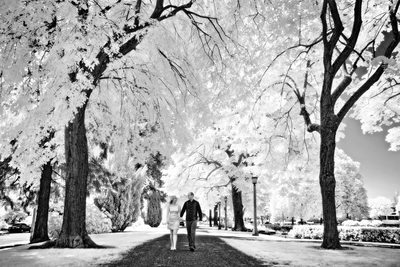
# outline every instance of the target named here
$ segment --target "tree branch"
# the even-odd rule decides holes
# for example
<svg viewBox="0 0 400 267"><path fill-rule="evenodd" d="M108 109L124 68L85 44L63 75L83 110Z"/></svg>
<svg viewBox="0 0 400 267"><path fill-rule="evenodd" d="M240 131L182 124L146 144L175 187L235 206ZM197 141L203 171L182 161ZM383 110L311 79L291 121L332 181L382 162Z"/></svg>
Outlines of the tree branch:
<svg viewBox="0 0 400 267"><path fill-rule="evenodd" d="M160 14L156 19L159 21L161 21L170 17L175 16L178 12L183 11L191 7L193 4L195 0L190 0L189 2L180 6L175 6L177 7L169 6L174 8L173 9L170 13L161 16L161 15L165 9L163 8Z"/></svg>
<svg viewBox="0 0 400 267"><path fill-rule="evenodd" d="M336 1L334 0L328 0L329 8L332 18L334 22L334 27L335 25L331 39L329 40L330 46L330 53L333 53L333 50L340 37L342 33L344 28L341 20L339 12L337 8ZM359 1L361 0L357 0Z"/></svg>
<svg viewBox="0 0 400 267"><path fill-rule="evenodd" d="M351 84L352 80L351 76L349 75L345 75L343 79L333 92L332 95L332 100L333 106L337 100L349 85Z"/></svg>
<svg viewBox="0 0 400 267"><path fill-rule="evenodd" d="M307 69L305 74L305 78L303 88L303 94L301 94L299 90L296 88L293 89L296 96L300 104L301 112L300 110L300 115L303 116L307 129L308 132L313 132L315 131L320 132L320 125L311 122L310 115L307 110L306 108L305 101L306 91L308 84L308 73L311 66L311 63L309 59L307 62Z"/></svg>
<svg viewBox="0 0 400 267"><path fill-rule="evenodd" d="M356 0L355 6L354 9L354 18L352 32L350 38L347 39L347 44L344 49L339 55L334 62L332 66L332 73L335 74L345 62L348 58L349 56L354 50L355 45L358 39L362 24L362 0ZM343 26L340 21L341 30L340 33L341 34L343 30ZM338 14L334 16L334 21L336 16L340 15ZM335 3L336 2L332 0L329 2L331 2ZM332 12L332 8L331 6L331 10ZM336 26L336 22L335 20L335 24ZM336 11L334 12L337 12L337 8Z"/></svg>
<svg viewBox="0 0 400 267"><path fill-rule="evenodd" d="M157 0L156 3L154 10L151 16L150 17L150 18L155 19L159 18L162 13L164 9L163 10L164 4L164 0Z"/></svg>
<svg viewBox="0 0 400 267"><path fill-rule="evenodd" d="M360 86L357 90L347 101L343 106L338 113L339 122L342 121L348 112L354 105L362 95L368 91L380 78L384 72L385 67L382 63L376 70L373 75L368 78L363 85ZM392 40L386 49L384 55L385 57L390 58L394 50L400 42L400 35L398 29L396 13L397 13L400 3L400 1L398 0L394 6L390 9L389 13L390 19L390 23L392 27Z"/></svg>

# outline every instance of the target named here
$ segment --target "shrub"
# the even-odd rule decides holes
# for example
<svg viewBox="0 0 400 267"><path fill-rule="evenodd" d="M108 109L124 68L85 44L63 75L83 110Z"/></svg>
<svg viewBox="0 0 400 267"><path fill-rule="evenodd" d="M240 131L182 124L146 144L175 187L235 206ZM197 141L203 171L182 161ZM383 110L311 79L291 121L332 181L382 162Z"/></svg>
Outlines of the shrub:
<svg viewBox="0 0 400 267"><path fill-rule="evenodd" d="M112 232L118 232L123 231L131 224L136 221L139 215L140 209L140 201L142 182L136 178L126 184L122 184L116 185L117 191L111 188L107 189L106 195L98 197L94 199L94 203L100 211L101 210L108 217L111 219L112 227Z"/></svg>
<svg viewBox="0 0 400 267"><path fill-rule="evenodd" d="M152 190L149 194L146 223L147 224L152 227L158 227L160 224L162 220L162 216L161 203L160 193L156 190Z"/></svg>
<svg viewBox="0 0 400 267"><path fill-rule="evenodd" d="M346 220L341 223L342 226L354 226L371 227L378 227L382 225L382 221L378 220L364 220L358 221L350 220Z"/></svg>
<svg viewBox="0 0 400 267"><path fill-rule="evenodd" d="M363 227L339 226L338 228L340 240L351 241L377 242L392 243L400 244L400 228L380 227ZM322 239L323 235L323 226L319 225L311 225L313 226L305 225L297 225L289 232L288 236L293 238L302 239Z"/></svg>
<svg viewBox="0 0 400 267"><path fill-rule="evenodd" d="M357 221L351 220L348 220L344 221L340 224L343 226L359 226L359 222Z"/></svg>
<svg viewBox="0 0 400 267"><path fill-rule="evenodd" d="M23 220L28 216L25 212L21 211L16 211L10 210L10 211L6 213L3 217L4 221L8 224L13 224L19 222L20 222Z"/></svg>
<svg viewBox="0 0 400 267"><path fill-rule="evenodd" d="M88 205L87 209L86 210L86 227L88 234L95 234L102 233L111 232L112 226L111 220L95 206L93 205Z"/></svg>
<svg viewBox="0 0 400 267"><path fill-rule="evenodd" d="M266 225L266 227L276 231L280 231L282 230L282 226L279 224L268 224L270 225Z"/></svg>
<svg viewBox="0 0 400 267"><path fill-rule="evenodd" d="M57 212L51 212L49 213L48 222L48 230L49 238L51 239L55 239L59 237L61 231L62 223L62 215L61 215Z"/></svg>
<svg viewBox="0 0 400 267"><path fill-rule="evenodd" d="M377 227L382 226L382 221L378 220L363 220L359 222L359 225L365 227Z"/></svg>
<svg viewBox="0 0 400 267"><path fill-rule="evenodd" d="M400 228L386 227L369 227L367 228L361 228L361 241L370 242L378 242L393 243L400 244Z"/></svg>
<svg viewBox="0 0 400 267"><path fill-rule="evenodd" d="M109 232L111 231L111 223L110 219L105 216L101 211L99 211L97 207L93 205L87 205L86 214L86 229L89 234L95 234ZM56 212L50 212L48 222L48 231L50 239L55 239L59 237L61 231L62 223L63 216Z"/></svg>
<svg viewBox="0 0 400 267"><path fill-rule="evenodd" d="M9 230L7 229L11 226L4 221L5 220L0 220L0 231L3 230Z"/></svg>
<svg viewBox="0 0 400 267"><path fill-rule="evenodd" d="M300 239L322 239L323 233L323 227L319 225L313 226L315 225L310 226L306 225L295 225L291 231L288 234L289 237Z"/></svg>
<svg viewBox="0 0 400 267"><path fill-rule="evenodd" d="M284 225L282 226L281 227L281 231L288 232L293 229L293 226L291 225Z"/></svg>

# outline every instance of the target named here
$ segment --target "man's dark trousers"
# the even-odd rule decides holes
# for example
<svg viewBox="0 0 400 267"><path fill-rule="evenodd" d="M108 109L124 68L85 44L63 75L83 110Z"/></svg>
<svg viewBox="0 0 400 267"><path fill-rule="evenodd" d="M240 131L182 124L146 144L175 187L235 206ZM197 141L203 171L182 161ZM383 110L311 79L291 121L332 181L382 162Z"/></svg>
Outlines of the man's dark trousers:
<svg viewBox="0 0 400 267"><path fill-rule="evenodd" d="M195 239L197 223L197 220L192 220L194 221L186 221L187 234L188 238L189 246L191 248L195 248Z"/></svg>

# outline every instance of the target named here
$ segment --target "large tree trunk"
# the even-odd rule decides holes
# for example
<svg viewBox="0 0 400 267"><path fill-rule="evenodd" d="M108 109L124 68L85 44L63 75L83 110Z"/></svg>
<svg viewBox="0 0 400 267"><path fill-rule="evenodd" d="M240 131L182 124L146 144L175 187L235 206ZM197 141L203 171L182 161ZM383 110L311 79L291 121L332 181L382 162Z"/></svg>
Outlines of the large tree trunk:
<svg viewBox="0 0 400 267"><path fill-rule="evenodd" d="M336 208L335 199L335 187L336 183L334 173L334 168L335 160L334 160L336 144L335 139L337 127L335 125L331 126L331 123L326 123L321 129L320 161L320 177L319 175L322 198L324 225L324 230L322 248L333 249L341 248L337 226Z"/></svg>
<svg viewBox="0 0 400 267"><path fill-rule="evenodd" d="M232 198L234 214L234 226L233 231L245 231L247 230L245 226L244 225L243 214L242 193L243 192L239 191L232 183Z"/></svg>
<svg viewBox="0 0 400 267"><path fill-rule="evenodd" d="M85 115L86 103L78 109L72 121L70 121L65 129L65 148L66 170L65 193L64 210L62 228L59 238L56 243L57 247L79 248L90 247L97 247L87 234L85 221L86 215L86 198L87 188L88 166L88 148L85 125Z"/></svg>
<svg viewBox="0 0 400 267"><path fill-rule="evenodd" d="M40 188L37 196L38 198L37 202L38 206L37 210L36 219L34 226L33 233L30 240L30 243L34 243L41 242L49 240L48 231L48 222L49 202L52 176L53 168L50 160L49 162L42 166L42 169L40 183Z"/></svg>

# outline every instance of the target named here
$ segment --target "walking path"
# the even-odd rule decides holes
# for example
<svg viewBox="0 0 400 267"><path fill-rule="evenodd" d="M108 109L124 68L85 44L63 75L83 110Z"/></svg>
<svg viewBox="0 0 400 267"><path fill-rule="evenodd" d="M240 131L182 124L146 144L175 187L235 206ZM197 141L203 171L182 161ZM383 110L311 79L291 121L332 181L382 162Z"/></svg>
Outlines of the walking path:
<svg viewBox="0 0 400 267"><path fill-rule="evenodd" d="M400 266L400 250L391 248L353 246L345 244L345 250L320 250L319 241L302 241L287 239L279 237L261 235L254 238L251 233L216 230L203 225L198 229L197 242L197 250L191 253L188 249L185 229L180 229L177 251L169 251L169 237L164 225L154 229L150 228L119 233L112 233L92 235L92 239L97 243L109 247L102 249L39 249L29 250L29 244L0 250L0 266L133 266L137 267L144 266L269 266ZM0 237L0 246L2 243L3 237Z"/></svg>
<svg viewBox="0 0 400 267"><path fill-rule="evenodd" d="M131 250L127 253L119 260L101 265L102 266L218 266L222 267L247 266L259 266L264 263L230 246L219 238L211 235L200 235L196 238L197 248L195 252L190 252L187 244L186 235L179 233L178 238L177 250L173 251L169 250L169 235L165 235L161 237L143 244Z"/></svg>
<svg viewBox="0 0 400 267"><path fill-rule="evenodd" d="M0 235L0 249L16 246L20 245L24 245L29 243L30 233L14 233L12 234L8 234Z"/></svg>

